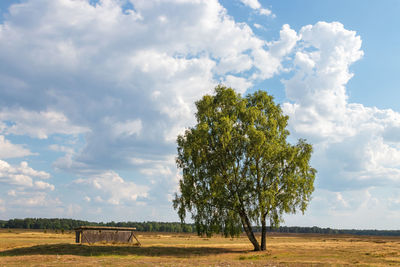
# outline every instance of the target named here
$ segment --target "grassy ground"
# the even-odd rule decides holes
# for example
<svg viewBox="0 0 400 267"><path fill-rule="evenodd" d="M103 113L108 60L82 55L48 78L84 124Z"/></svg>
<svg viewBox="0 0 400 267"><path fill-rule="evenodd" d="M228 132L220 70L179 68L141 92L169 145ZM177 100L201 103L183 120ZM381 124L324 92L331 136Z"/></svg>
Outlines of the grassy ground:
<svg viewBox="0 0 400 267"><path fill-rule="evenodd" d="M61 233L37 231L15 230L0 230L0 266L163 266L324 266L400 266L400 237L370 237L339 235L272 234L268 238L268 252L253 252L251 245L245 236L233 239L219 237L203 238L187 234L145 233L136 233L143 246L107 244L83 245L74 243L74 233Z"/></svg>

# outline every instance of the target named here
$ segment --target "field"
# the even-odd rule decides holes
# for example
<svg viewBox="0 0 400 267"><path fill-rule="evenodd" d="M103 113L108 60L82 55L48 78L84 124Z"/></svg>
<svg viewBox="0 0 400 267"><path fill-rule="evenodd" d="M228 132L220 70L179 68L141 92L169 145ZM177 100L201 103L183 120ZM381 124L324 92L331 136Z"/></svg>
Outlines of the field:
<svg viewBox="0 0 400 267"><path fill-rule="evenodd" d="M268 238L268 252L253 252L251 245L245 236L233 239L220 237L204 238L189 234L145 233L136 233L143 246L107 244L83 245L74 243L74 232L68 232L62 233L8 229L1 229L0 234L0 266L163 266L324 266L400 266L400 237L377 237L338 235L282 234L270 234Z"/></svg>

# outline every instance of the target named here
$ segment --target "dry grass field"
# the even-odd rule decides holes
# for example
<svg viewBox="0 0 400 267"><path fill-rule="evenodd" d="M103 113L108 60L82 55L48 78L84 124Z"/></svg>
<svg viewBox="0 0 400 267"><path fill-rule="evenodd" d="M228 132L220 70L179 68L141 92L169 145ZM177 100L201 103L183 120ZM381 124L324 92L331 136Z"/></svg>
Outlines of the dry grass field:
<svg viewBox="0 0 400 267"><path fill-rule="evenodd" d="M2 229L0 233L0 266L334 266L400 266L400 237L374 237L339 235L273 234L269 235L268 242L268 252L253 252L251 245L245 236L234 239L219 237L203 238L188 234L144 233L136 233L143 246L107 244L83 245L74 243L74 233L68 232L63 234L51 232L19 230L8 230Z"/></svg>

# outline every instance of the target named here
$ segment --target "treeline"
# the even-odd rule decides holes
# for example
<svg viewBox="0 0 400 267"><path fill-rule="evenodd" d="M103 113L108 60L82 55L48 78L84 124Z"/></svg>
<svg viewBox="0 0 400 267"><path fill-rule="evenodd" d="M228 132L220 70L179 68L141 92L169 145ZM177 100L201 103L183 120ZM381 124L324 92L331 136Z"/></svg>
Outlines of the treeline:
<svg viewBox="0 0 400 267"><path fill-rule="evenodd" d="M121 227L135 227L137 231L150 232L178 232L191 233L195 232L195 228L193 224L183 224L176 222L156 222L152 221L144 222L114 222L114 221L105 223L101 222L99 223L79 220L54 218L49 219L45 218L26 218L24 219L11 219L7 221L0 221L0 228L8 228L31 229L39 229L62 230L72 230L81 226L98 226Z"/></svg>
<svg viewBox="0 0 400 267"><path fill-rule="evenodd" d="M290 233L303 233L326 234L340 234L363 235L386 236L400 236L400 230L378 230L370 229L366 230L352 229L343 229L321 228L316 226L312 227L282 226L278 228L269 228L268 230L269 232ZM261 231L261 227L255 227L255 231Z"/></svg>
<svg viewBox="0 0 400 267"><path fill-rule="evenodd" d="M137 231L150 232L164 232L187 233L192 233L196 232L195 224L182 224L178 222L156 222L152 221L142 222L115 222L99 223L80 220L54 218L50 219L44 218L26 218L24 219L11 219L7 221L0 220L0 228L38 229L61 230L72 230L80 226L100 226L123 227L135 227ZM400 230L369 230L347 229L338 229L314 227L282 226L278 228L269 228L268 232L291 233L302 233L325 234L341 234L387 236L400 236ZM255 226L254 229L256 232L261 231L260 227Z"/></svg>

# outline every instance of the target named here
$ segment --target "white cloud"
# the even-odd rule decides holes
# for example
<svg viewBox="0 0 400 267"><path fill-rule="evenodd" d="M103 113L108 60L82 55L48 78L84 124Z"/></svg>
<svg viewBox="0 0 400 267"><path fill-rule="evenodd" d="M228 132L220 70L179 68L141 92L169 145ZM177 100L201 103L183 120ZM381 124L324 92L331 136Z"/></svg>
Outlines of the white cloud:
<svg viewBox="0 0 400 267"><path fill-rule="evenodd" d="M18 172L15 168L11 167L8 163L4 161L0 161L0 181L4 183L15 185L30 187L32 186L32 178L28 176L22 174Z"/></svg>
<svg viewBox="0 0 400 267"><path fill-rule="evenodd" d="M10 196L14 197L18 195L17 194L15 190L9 190L7 194Z"/></svg>
<svg viewBox="0 0 400 267"><path fill-rule="evenodd" d="M130 165L130 157L143 158L171 154L174 149L176 136L194 121L194 102L206 93L210 93L215 85L223 81L244 91L260 79L268 78L285 70L282 65L297 39L296 33L287 25L282 28L280 39L274 42L268 43L256 36L247 24L235 22L217 0L191 1L133 1L134 10L122 10L120 1L107 0L92 5L87 1L55 0L25 1L25 3L11 6L10 13L0 28L0 60L13 71L0 74L0 86L5 89L0 92L0 121L5 121L0 128L3 134L25 135L43 139L55 134L78 135L84 136L85 146L69 152L53 164L57 168L81 173L87 170L106 170Z"/></svg>
<svg viewBox="0 0 400 267"><path fill-rule="evenodd" d="M23 174L42 179L46 179L50 178L50 174L46 172L42 171L37 171L29 167L27 162L21 162L19 167L16 167L14 170Z"/></svg>
<svg viewBox="0 0 400 267"><path fill-rule="evenodd" d="M343 197L343 196L340 192L336 192L336 198L337 202L338 202L345 207L348 207L349 206L347 202Z"/></svg>
<svg viewBox="0 0 400 267"><path fill-rule="evenodd" d="M286 70L282 66L282 62L288 57L295 47L299 38L296 32L287 24L284 24L280 32L280 39L269 43L269 51L261 50L257 50L253 51L254 61L255 66L262 71L253 73L253 77L257 77L263 79L268 79L281 72Z"/></svg>
<svg viewBox="0 0 400 267"><path fill-rule="evenodd" d="M133 0L134 10L122 10L120 1L106 0L91 6L90 1L54 0L27 1L13 6L0 27L0 60L9 71L0 71L0 133L5 136L0 143L0 151L11 151L3 147L12 147L16 157L31 153L24 146L12 144L4 138L8 135L20 135L43 139L59 134L84 139L82 147L64 144L52 144L49 148L66 154L53 163L57 170L66 170L86 178L75 181L80 185L89 188L79 197L86 196L87 204L108 203L115 207L144 198L146 203L170 205L171 195L176 188L179 175L170 156L175 150L176 135L194 122L194 103L221 81L243 92L254 84L282 73L295 73L284 82L286 95L290 102L283 105L285 112L290 115L291 132L297 137L305 137L314 144L313 166L318 169L317 186L329 190L329 202L351 207L354 202L345 191L357 187L367 188L372 185L392 184L399 182L400 115L392 110L382 110L347 101L346 84L352 76L348 67L362 57L361 38L353 31L346 30L340 23L319 23L303 27L298 33L285 24L281 29L279 39L268 42L255 35L246 23L237 23L216 0L181 1L177 0L155 1ZM51 175L33 170L28 165L14 166L0 160L0 181L8 185L41 190L52 190L52 185L42 181ZM16 189L9 194L25 197L19 201L40 205L47 199L45 195L26 195ZM274 16L257 1L242 1L260 14ZM136 183L123 179L113 170L131 170ZM69 210L67 206L59 209L61 215ZM381 199L377 205L383 205Z"/></svg>
<svg viewBox="0 0 400 267"><path fill-rule="evenodd" d="M34 183L36 188L43 190L50 189L48 190L54 191L55 188L54 185L48 183L43 181L37 181Z"/></svg>
<svg viewBox="0 0 400 267"><path fill-rule="evenodd" d="M400 210L400 197L397 195L396 197L392 197L388 199L389 207L390 209L395 211Z"/></svg>
<svg viewBox="0 0 400 267"><path fill-rule="evenodd" d="M9 201L9 205L13 205L12 206L16 205L19 207L51 207L53 208L61 204L61 201L57 198L54 199L49 196L46 192L32 192L28 193L20 193L20 195L12 200Z"/></svg>
<svg viewBox="0 0 400 267"><path fill-rule="evenodd" d="M399 194L398 188L372 188L347 190L340 192L332 192L331 190L317 189L313 194L313 199L304 216L300 214L286 216L285 223L287 225L309 226L316 225L322 227L329 227L339 229L393 229L393 221L398 221L400 218L399 210L400 206L395 204L396 198Z"/></svg>
<svg viewBox="0 0 400 267"><path fill-rule="evenodd" d="M74 181L77 184L90 186L96 192L100 192L104 194L103 197L99 196L94 197L95 202L103 202L106 198L107 203L115 205L125 204L129 205L130 203L133 204L136 202L138 197L146 198L148 196L148 192L149 188L146 186L138 185L132 182L126 181L122 178L116 173L112 171L108 171L97 175L92 175L91 177L78 179ZM84 198L88 201L90 201L91 197L87 196Z"/></svg>
<svg viewBox="0 0 400 267"><path fill-rule="evenodd" d="M6 161L0 160L0 182L11 185L14 185L26 187L33 187L33 179L36 178L42 179L46 179L50 178L50 174L43 171L37 171L33 169L28 166L27 162L21 162L19 166L13 166L7 163ZM50 186L55 187L49 184L47 184Z"/></svg>
<svg viewBox="0 0 400 267"><path fill-rule="evenodd" d="M261 5L258 0L241 0L241 1L244 5L248 6L253 9L260 9L261 7Z"/></svg>
<svg viewBox="0 0 400 267"><path fill-rule="evenodd" d="M56 144L51 144L53 145L49 145L49 149L55 151L60 152L64 152L68 154L73 154L74 152L73 148L69 147Z"/></svg>
<svg viewBox="0 0 400 267"><path fill-rule="evenodd" d="M230 75L227 75L224 80L223 83L225 85L233 88L238 92L242 94L244 94L246 91L248 89L253 85L252 82L248 81L247 79Z"/></svg>
<svg viewBox="0 0 400 267"><path fill-rule="evenodd" d="M23 157L31 155L33 155L33 153L21 145L12 144L10 141L6 140L4 136L0 134L0 159Z"/></svg>
<svg viewBox="0 0 400 267"><path fill-rule="evenodd" d="M74 217L78 216L82 213L83 209L81 205L77 204L69 204L65 209L66 214L70 217Z"/></svg>
<svg viewBox="0 0 400 267"><path fill-rule="evenodd" d="M258 29L262 29L265 28L261 25L257 23L254 23L253 26Z"/></svg>
<svg viewBox="0 0 400 267"><path fill-rule="evenodd" d="M260 14L263 15L275 17L275 16L270 9L264 8L260 8L262 9L259 9Z"/></svg>
<svg viewBox="0 0 400 267"><path fill-rule="evenodd" d="M111 129L112 129L114 138L115 137L126 136L139 135L142 130L142 121L139 119L133 120L129 120L122 122L116 122L111 119L111 118L107 117L105 118L104 119L104 123L108 124Z"/></svg>
<svg viewBox="0 0 400 267"><path fill-rule="evenodd" d="M85 132L89 130L86 128L72 125L66 116L60 112L52 111L30 111L23 109L9 109L5 108L0 111L0 120L7 121L12 125L3 127L2 133L6 134L25 135L41 139L48 139L48 135L57 133L66 134L77 134Z"/></svg>
<svg viewBox="0 0 400 267"><path fill-rule="evenodd" d="M172 171L170 167L162 165L155 165L150 168L144 168L140 170L140 174L141 173L148 176L155 176L159 175L168 176L172 175Z"/></svg>
<svg viewBox="0 0 400 267"><path fill-rule="evenodd" d="M271 11L271 10L264 8L262 8L262 7L258 0L240 0L243 4L251 8L251 9L258 10L258 12L262 15L270 16L274 16Z"/></svg>
<svg viewBox="0 0 400 267"><path fill-rule="evenodd" d="M46 201L46 195L44 194L36 194L38 195L28 198L26 198L20 199L16 201L19 205L26 206L43 206L47 204Z"/></svg>
<svg viewBox="0 0 400 267"><path fill-rule="evenodd" d="M99 203L103 203L104 201L100 196L96 196L94 199L95 201Z"/></svg>
<svg viewBox="0 0 400 267"><path fill-rule="evenodd" d="M290 116L289 124L296 136L309 139L315 145L315 153L312 160L319 171L318 175L320 186L334 190L341 188L367 187L373 185L379 185L400 181L400 142L393 135L400 124L400 114L390 110L381 110L377 108L366 107L361 104L349 103L345 85L353 75L349 70L349 66L363 56L361 48L361 38L353 31L346 30L343 25L337 22L332 23L320 22L314 25L309 25L302 28L299 33L300 39L294 61L296 71L293 77L284 82L287 97L293 102L283 104L284 111Z"/></svg>

